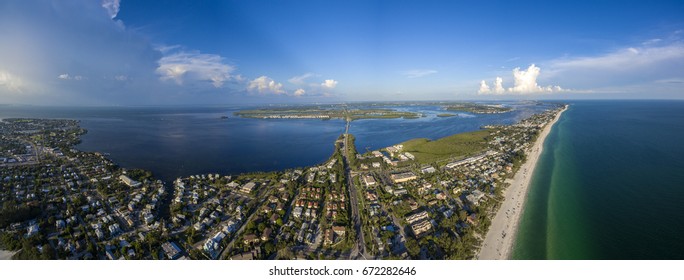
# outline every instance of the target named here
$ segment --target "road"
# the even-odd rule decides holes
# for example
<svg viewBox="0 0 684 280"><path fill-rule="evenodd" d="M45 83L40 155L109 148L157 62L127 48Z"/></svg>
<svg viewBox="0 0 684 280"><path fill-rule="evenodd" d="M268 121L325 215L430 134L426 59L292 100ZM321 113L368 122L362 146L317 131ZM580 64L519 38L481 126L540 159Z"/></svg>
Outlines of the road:
<svg viewBox="0 0 684 280"><path fill-rule="evenodd" d="M231 240L222 250L223 250L219 255L219 259L223 260L227 258L230 251L231 251L235 241L242 233L246 228L246 226L254 217L257 212L259 207L258 206L250 213L249 217L246 218L244 223L240 226L239 230L234 234ZM256 205L263 205L263 204L268 196L268 194L267 194L263 196L264 198Z"/></svg>
<svg viewBox="0 0 684 280"><path fill-rule="evenodd" d="M402 227L400 221L394 214L395 213L388 213L388 214L391 218L395 227L397 227L402 241L400 244L395 244L395 248L391 248L393 249L393 254L398 255L406 251L405 242L407 240L405 231L405 227Z"/></svg>
<svg viewBox="0 0 684 280"><path fill-rule="evenodd" d="M366 259L366 254L364 237L361 226L360 216L358 208L359 203L357 196L357 191L353 182L352 172L350 166L348 158L349 157L348 150L349 145L348 134L350 123L350 119L347 117L344 137L343 157L347 182L347 188L349 192L349 196L352 213L353 228L356 234L356 243L349 257L351 259L357 259L360 257Z"/></svg>
<svg viewBox="0 0 684 280"><path fill-rule="evenodd" d="M42 148L37 145L32 141L30 142L29 142L32 147L33 151L34 150L36 158L36 162L39 163L41 162L41 154L40 152Z"/></svg>

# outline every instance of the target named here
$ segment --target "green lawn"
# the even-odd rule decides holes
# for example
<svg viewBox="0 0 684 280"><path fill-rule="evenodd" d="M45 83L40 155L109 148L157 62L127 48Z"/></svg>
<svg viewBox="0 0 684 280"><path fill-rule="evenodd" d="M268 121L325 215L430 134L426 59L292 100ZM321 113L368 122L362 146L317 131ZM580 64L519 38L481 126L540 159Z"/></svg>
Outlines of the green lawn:
<svg viewBox="0 0 684 280"><path fill-rule="evenodd" d="M420 163L428 163L452 159L459 159L480 153L487 148L487 138L490 134L490 130L481 130L479 131L471 132L453 135L432 141L425 138L413 139L402 143L404 146L403 151L408 152L416 156L416 160Z"/></svg>

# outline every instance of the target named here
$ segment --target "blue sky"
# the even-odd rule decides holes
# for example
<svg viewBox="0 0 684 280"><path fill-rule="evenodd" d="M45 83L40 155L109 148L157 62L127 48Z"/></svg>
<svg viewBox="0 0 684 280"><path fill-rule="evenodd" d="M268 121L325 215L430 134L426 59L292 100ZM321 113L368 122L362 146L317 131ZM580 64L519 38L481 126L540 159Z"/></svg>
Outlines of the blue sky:
<svg viewBox="0 0 684 280"><path fill-rule="evenodd" d="M423 100L520 99L664 98L684 99L684 1L286 1L78 1L0 1L0 103L79 105L231 104L252 103Z"/></svg>

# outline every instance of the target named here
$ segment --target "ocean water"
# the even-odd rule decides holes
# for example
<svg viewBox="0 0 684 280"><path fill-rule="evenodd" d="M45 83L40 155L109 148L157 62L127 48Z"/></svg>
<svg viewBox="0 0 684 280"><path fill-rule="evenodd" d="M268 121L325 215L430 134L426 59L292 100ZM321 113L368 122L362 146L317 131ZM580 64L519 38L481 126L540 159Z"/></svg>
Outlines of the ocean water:
<svg viewBox="0 0 684 280"><path fill-rule="evenodd" d="M334 150L334 140L343 133L345 124L342 120L310 120L246 119L234 117L232 113L242 108L225 106L205 107L82 107L77 108L61 107L0 106L0 118L18 117L79 119L88 132L77 147L81 150L107 153L109 158L125 168L140 168L150 170L159 178L170 181L178 177L206 173L235 174L246 172L279 170L316 165L327 160ZM351 123L350 132L356 136L358 151L377 149L415 138L426 138L435 139L462 132L478 130L481 126L491 124L511 124L549 107L550 105L525 102L508 102L507 106L515 107L514 111L502 114L462 114L458 117L440 118L435 115L443 112L439 106L413 105L386 107L401 110L418 112L426 116L418 119L359 120ZM229 119L220 119L227 115Z"/></svg>
<svg viewBox="0 0 684 280"><path fill-rule="evenodd" d="M313 165L322 162L332 154L334 141L344 130L344 123L340 120L321 121L317 120L261 120L238 118L231 114L239 108L227 107L198 107L194 108L172 107L82 107L78 108L54 107L21 107L0 112L0 117L68 118L81 120L80 125L89 131L81 137L82 143L75 148L85 151L102 152L119 165L128 168L140 168L152 171L155 176L167 181L190 175L210 173L231 174L259 171L269 171ZM220 117L229 116L228 120Z"/></svg>
<svg viewBox="0 0 684 280"><path fill-rule="evenodd" d="M684 101L576 101L563 115L550 134L546 141L528 193L526 207L522 216L513 253L513 259L684 259Z"/></svg>

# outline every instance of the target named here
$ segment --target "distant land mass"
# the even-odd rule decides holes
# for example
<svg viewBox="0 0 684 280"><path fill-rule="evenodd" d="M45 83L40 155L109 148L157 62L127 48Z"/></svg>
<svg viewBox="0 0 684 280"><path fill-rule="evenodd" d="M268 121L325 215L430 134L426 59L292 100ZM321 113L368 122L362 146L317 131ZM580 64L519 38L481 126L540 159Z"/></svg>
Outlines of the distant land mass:
<svg viewBox="0 0 684 280"><path fill-rule="evenodd" d="M445 110L452 111L460 111L474 113L482 114L486 114L501 113L509 112L513 109L499 105L481 104L473 103L454 103L452 104L448 104L444 106Z"/></svg>
<svg viewBox="0 0 684 280"><path fill-rule="evenodd" d="M270 108L261 108L234 112L234 115L246 118L273 119L347 119L351 120L368 119L393 119L398 118L411 119L423 117L423 114L392 109L380 108L372 108L379 106L388 106L415 105L417 102L405 103L356 103L352 106L343 105L339 106L324 105L314 106L296 106L298 105ZM421 102L417 104L441 106L443 110L482 114L489 114L504 113L512 111L514 109L498 104L482 104L471 102ZM445 113L437 114L438 117L447 117L456 116L455 114Z"/></svg>
<svg viewBox="0 0 684 280"><path fill-rule="evenodd" d="M403 112L390 109L350 109L344 108L340 109L313 107L289 107L287 108L271 108L251 110L246 110L235 112L234 115L247 118L274 119L347 119L351 120L366 119L384 119L403 118L407 119L418 118L422 115L411 112Z"/></svg>

